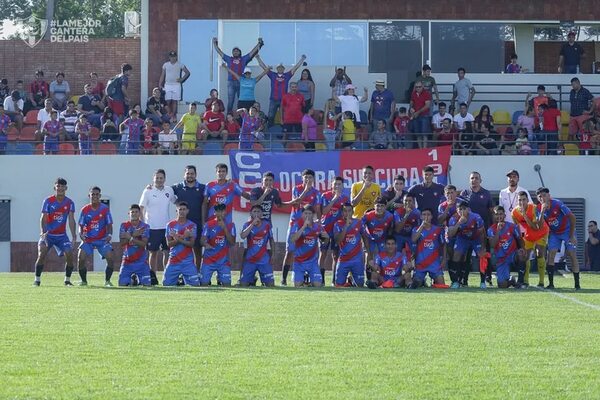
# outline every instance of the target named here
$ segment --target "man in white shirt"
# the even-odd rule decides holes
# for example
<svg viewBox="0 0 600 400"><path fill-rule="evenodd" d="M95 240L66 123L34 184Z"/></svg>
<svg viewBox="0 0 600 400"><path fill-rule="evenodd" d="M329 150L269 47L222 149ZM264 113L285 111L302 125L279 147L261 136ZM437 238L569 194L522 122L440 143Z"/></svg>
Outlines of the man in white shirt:
<svg viewBox="0 0 600 400"><path fill-rule="evenodd" d="M176 52L172 50L169 54L169 60L163 64L158 86L164 89L165 93L165 99L169 109L173 116L176 116L177 112L177 104L182 98L182 83L189 77L190 73L186 66L178 61ZM183 70L183 77L181 73Z"/></svg>
<svg viewBox="0 0 600 400"><path fill-rule="evenodd" d="M453 121L453 116L447 112L447 106L445 102L439 102L438 107L438 112L433 115L432 120L432 131L435 132L441 130L443 120L447 118Z"/></svg>
<svg viewBox="0 0 600 400"><path fill-rule="evenodd" d="M6 115L10 117L11 121L15 123L17 127L19 135L21 133L23 125L23 111L24 103L23 99L20 99L19 91L15 90L11 92L11 96L7 96L4 100L3 104Z"/></svg>
<svg viewBox="0 0 600 400"><path fill-rule="evenodd" d="M506 174L508 182L508 186L500 191L499 196L499 205L503 206L506 212L506 221L513 223L512 214L512 210L518 207L518 200L519 192L523 191L527 192L527 194L530 204L532 201L531 197L528 191L524 188L518 185L520 177L517 170L512 169Z"/></svg>
<svg viewBox="0 0 600 400"><path fill-rule="evenodd" d="M172 132L170 128L170 123L167 121L163 121L162 124L163 130L159 134L159 141L160 149L162 154L175 154L177 145L177 137L176 133Z"/></svg>
<svg viewBox="0 0 600 400"><path fill-rule="evenodd" d="M156 273L158 269L166 264L166 258L168 249L165 236L167 224L170 220L169 210L170 206L176 199L173 190L170 186L165 186L166 172L162 169L157 169L153 176L153 185L144 189L140 199L139 204L144 221L150 226L150 235L147 247L149 252L149 261L151 269L151 280L153 285L158 284ZM158 253L162 250L162 254Z"/></svg>
<svg viewBox="0 0 600 400"><path fill-rule="evenodd" d="M44 102L44 108L38 111L37 118L38 123L36 132L35 133L36 141L42 141L44 136L42 133L42 129L45 123L51 119L50 115L53 110L52 105L52 100L47 98Z"/></svg>
<svg viewBox="0 0 600 400"><path fill-rule="evenodd" d="M474 118L472 114L468 112L468 108L466 103L460 103L460 112L453 117L454 125L455 123L455 128L459 131L465 131L465 123L467 122L474 123Z"/></svg>

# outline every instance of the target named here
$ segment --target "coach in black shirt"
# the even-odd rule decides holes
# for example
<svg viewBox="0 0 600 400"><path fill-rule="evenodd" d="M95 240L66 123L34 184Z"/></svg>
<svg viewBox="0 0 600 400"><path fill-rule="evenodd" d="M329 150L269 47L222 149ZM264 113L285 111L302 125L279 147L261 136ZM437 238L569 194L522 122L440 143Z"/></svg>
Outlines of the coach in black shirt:
<svg viewBox="0 0 600 400"><path fill-rule="evenodd" d="M562 45L560 53L559 58L558 72L568 74L576 74L580 72L578 70L581 64L581 57L584 53L583 48L579 44L575 42L575 32L569 32L568 37L568 42Z"/></svg>
<svg viewBox="0 0 600 400"><path fill-rule="evenodd" d="M417 202L417 208L421 211L428 208L432 211L433 217L432 221L437 221L438 211L438 207L444 196L444 186L440 184L433 182L434 170L431 166L427 166L422 170L423 178L423 183L416 184L409 189L408 193L414 196Z"/></svg>
<svg viewBox="0 0 600 400"><path fill-rule="evenodd" d="M470 175L470 187L462 191L460 196L464 198L469 202L471 210L475 213L480 215L484 222L485 228L487 230L491 224L492 220L492 212L494 205L490 192L481 186L482 179L480 173L473 171Z"/></svg>

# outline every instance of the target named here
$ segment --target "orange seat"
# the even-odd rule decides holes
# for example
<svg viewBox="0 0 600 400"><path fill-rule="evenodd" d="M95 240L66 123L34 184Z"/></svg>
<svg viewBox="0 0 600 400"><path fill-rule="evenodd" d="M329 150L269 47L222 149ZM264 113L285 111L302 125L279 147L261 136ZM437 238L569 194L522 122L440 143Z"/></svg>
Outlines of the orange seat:
<svg viewBox="0 0 600 400"><path fill-rule="evenodd" d="M99 129L95 127L91 127L90 132L90 139L93 141L98 141L101 133Z"/></svg>
<svg viewBox="0 0 600 400"><path fill-rule="evenodd" d="M239 148L239 144L237 143L226 143L224 147L223 152L225 155L229 155L229 152L233 150L237 150Z"/></svg>
<svg viewBox="0 0 600 400"><path fill-rule="evenodd" d="M98 144L96 151L97 154L109 155L113 155L117 154L117 149L115 145L115 144L107 142L102 142Z"/></svg>
<svg viewBox="0 0 600 400"><path fill-rule="evenodd" d="M286 151L291 152L301 152L305 151L305 147L304 144L296 142L291 142L286 145Z"/></svg>
<svg viewBox="0 0 600 400"><path fill-rule="evenodd" d="M261 151L261 152L264 151L264 148L262 144L260 143L254 143L253 146L253 150L258 152Z"/></svg>
<svg viewBox="0 0 600 400"><path fill-rule="evenodd" d="M320 141L324 141L325 139L323 132L324 129L322 125L318 126L317 127L317 140Z"/></svg>
<svg viewBox="0 0 600 400"><path fill-rule="evenodd" d="M36 127L38 122L37 118L38 114L38 110L29 110L26 115L24 119L24 124L29 125L36 125Z"/></svg>
<svg viewBox="0 0 600 400"><path fill-rule="evenodd" d="M19 139L19 136L17 128L13 127L9 127L7 131L7 140L10 141L15 141Z"/></svg>
<svg viewBox="0 0 600 400"><path fill-rule="evenodd" d="M43 155L43 143L39 143L35 146L35 150L34 154L39 155Z"/></svg>
<svg viewBox="0 0 600 400"><path fill-rule="evenodd" d="M31 141L35 140L35 135L36 127L34 126L28 125L24 125L19 140L24 141Z"/></svg>
<svg viewBox="0 0 600 400"><path fill-rule="evenodd" d="M75 148L73 144L71 143L60 143L59 146L59 150L58 154L63 155L72 155L76 154Z"/></svg>

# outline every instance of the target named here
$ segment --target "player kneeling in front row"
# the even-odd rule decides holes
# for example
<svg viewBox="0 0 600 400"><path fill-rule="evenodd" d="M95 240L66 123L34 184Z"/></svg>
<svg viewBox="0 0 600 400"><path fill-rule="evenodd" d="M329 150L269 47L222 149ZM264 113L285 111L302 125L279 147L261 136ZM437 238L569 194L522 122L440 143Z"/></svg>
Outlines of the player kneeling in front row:
<svg viewBox="0 0 600 400"><path fill-rule="evenodd" d="M261 281L264 286L274 286L274 277L271 262L274 247L274 243L271 224L267 221L262 219L263 210L261 205L257 204L252 207L250 215L250 220L245 223L240 234L241 239L246 239L247 243L247 247L244 258L240 279L240 286L249 286L254 283L255 275L258 270Z"/></svg>
<svg viewBox="0 0 600 400"><path fill-rule="evenodd" d="M448 288L445 284L444 277L443 266L446 262L445 239L444 230L439 226L432 224L433 215L432 210L427 208L421 211L421 217L422 221L419 227L413 228L411 240L416 246L414 258L415 266L411 288L417 288L422 286L428 273L433 283L432 287L443 288Z"/></svg>
<svg viewBox="0 0 600 400"><path fill-rule="evenodd" d="M339 255L335 275L335 286L340 287L351 286L347 281L348 274L351 272L356 286L361 287L364 285L365 271L363 257L362 240L364 236L365 243L368 240L364 231L362 220L352 218L353 214L353 205L348 202L343 204L342 213L343 219L336 222L333 228L334 238L339 250Z"/></svg>
<svg viewBox="0 0 600 400"><path fill-rule="evenodd" d="M217 204L213 207L214 211L214 217L208 220L203 227L201 241L204 251L200 275L200 279L201 285L206 286L210 284L213 273L217 272L217 280L224 286L231 286L231 265L229 257L229 251L231 246L235 245L235 240L236 234L235 225L231 222L227 224L226 217L226 204Z"/></svg>
<svg viewBox="0 0 600 400"><path fill-rule="evenodd" d="M505 209L501 206L496 206L493 210L495 223L488 228L487 235L490 241L490 245L494 252L496 259L496 270L497 284L499 288L506 288L513 286L519 288L524 285L525 267L527 252L524 247L524 243L517 225L505 221ZM512 265L518 265L518 280L515 282L514 278L510 276L510 269Z"/></svg>
<svg viewBox="0 0 600 400"><path fill-rule="evenodd" d="M325 241L329 241L329 237L319 223L314 221L315 212L312 206L306 205L303 209L302 217L294 222L290 229L290 242L294 244L294 264L293 268L294 276L294 285L297 287L304 285L304 274L308 273L311 286L318 287L322 286L322 276L318 265L319 243L319 238Z"/></svg>
<svg viewBox="0 0 600 400"><path fill-rule="evenodd" d="M179 277L182 276L185 284L193 286L199 286L200 284L194 259L193 247L197 236L197 225L193 222L188 220L187 217L189 211L188 204L182 201L177 204L176 213L177 219L169 222L166 227L166 231L165 235L169 249L169 257L167 265L164 272L163 281L163 286L176 286L178 282Z"/></svg>
<svg viewBox="0 0 600 400"><path fill-rule="evenodd" d="M384 251L379 252L375 255L374 259L369 261L369 267L371 270L371 280L366 284L370 289L381 288L395 288L407 286L411 284L411 274L412 266L408 260L404 252L397 251L397 246L396 239L392 236L387 236L384 242Z"/></svg>
<svg viewBox="0 0 600 400"><path fill-rule="evenodd" d="M136 204L131 204L129 211L129 221L122 223L120 227L120 242L123 250L122 261L118 282L119 286L137 286L140 284L146 286L151 286L150 270L146 248L149 238L150 226L140 220L140 206Z"/></svg>

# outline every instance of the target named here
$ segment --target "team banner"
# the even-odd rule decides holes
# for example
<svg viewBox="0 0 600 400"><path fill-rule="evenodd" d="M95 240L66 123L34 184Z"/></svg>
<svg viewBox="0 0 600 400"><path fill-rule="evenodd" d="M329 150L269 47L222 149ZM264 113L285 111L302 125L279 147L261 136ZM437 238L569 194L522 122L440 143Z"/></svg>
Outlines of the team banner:
<svg viewBox="0 0 600 400"><path fill-rule="evenodd" d="M375 180L383 190L393 185L394 176L401 175L405 176L407 188L422 181L422 169L426 166L434 167L435 181L441 184L447 184L448 169L451 153L451 145L433 148L410 150L354 151L310 152L279 153L244 151L233 151L229 154L232 178L246 191L256 187L260 187L263 173L270 171L275 175L275 187L279 190L283 201L291 200L292 190L295 186L302 183L302 171L307 168L315 171L315 182L317 190L324 192L331 188L331 183L337 175L343 177L345 186L349 193L352 183L362 180L362 168L366 165L372 165L375 171ZM249 202L241 198L234 206L236 210L249 210ZM285 208L277 208L277 212L290 212Z"/></svg>

